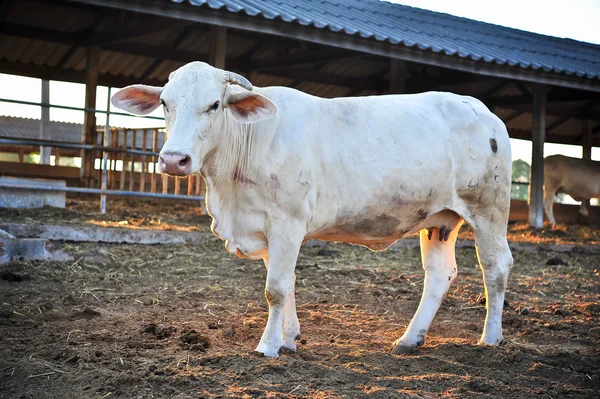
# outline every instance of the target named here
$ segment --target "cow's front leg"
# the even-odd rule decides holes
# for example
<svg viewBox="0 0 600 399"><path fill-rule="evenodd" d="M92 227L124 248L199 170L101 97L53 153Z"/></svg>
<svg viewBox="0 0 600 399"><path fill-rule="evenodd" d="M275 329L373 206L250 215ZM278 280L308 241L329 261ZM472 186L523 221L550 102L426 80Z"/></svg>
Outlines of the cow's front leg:
<svg viewBox="0 0 600 399"><path fill-rule="evenodd" d="M294 272L297 259L302 240L302 234L293 235L287 232L279 235L274 235L269 240L267 267L267 277L265 293L269 308L269 315L266 327L261 338L260 342L255 351L271 357L278 357L279 350L284 347L295 351L295 338L299 332L299 325L295 310L294 287Z"/></svg>
<svg viewBox="0 0 600 399"><path fill-rule="evenodd" d="M282 347L291 351L296 351L296 341L300 336L300 328L299 321L297 316L295 298L295 291L293 288L287 296L284 307L283 316L283 331L282 336L283 342ZM267 272L269 268L269 264L268 257L265 257L264 260ZM295 287L295 273L294 276L293 287Z"/></svg>

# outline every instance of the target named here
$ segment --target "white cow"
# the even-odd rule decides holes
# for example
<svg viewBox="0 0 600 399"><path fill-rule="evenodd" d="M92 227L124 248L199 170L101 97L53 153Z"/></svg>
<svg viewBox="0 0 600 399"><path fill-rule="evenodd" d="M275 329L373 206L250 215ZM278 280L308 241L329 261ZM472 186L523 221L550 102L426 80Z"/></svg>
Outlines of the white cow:
<svg viewBox="0 0 600 399"><path fill-rule="evenodd" d="M589 160L568 157L561 155L553 155L545 158L544 163L544 180L543 201L546 214L551 224L555 226L556 222L553 212L553 205L555 197L558 193L565 193L569 195L577 201L582 201L582 205L580 211L582 215L587 217L589 213L586 202L588 199L600 197L600 162Z"/></svg>
<svg viewBox="0 0 600 399"><path fill-rule="evenodd" d="M226 240L226 250L241 257L263 260L268 270L265 293L269 308L268 322L256 351L276 358L281 348L295 350L300 330L295 305L295 266L302 242L311 239L361 244L377 251L383 250L399 239L420 231L422 259L426 277L420 305L404 334L395 342L394 353L404 353L422 345L431 322L457 273L454 250L459 228L465 220L475 231L478 254L486 288L487 314L480 343L496 345L502 341L501 320L505 289L512 258L506 239L511 179L511 152L506 127L479 101L470 97L434 92L412 95L395 95L354 98L322 99L285 87L254 88L244 77L195 61L172 73L165 87L135 85L122 89L111 98L114 105L134 114L147 114L163 104L169 137L160 154L159 164L163 172L179 176L201 173L207 184L207 209L213 219L212 232Z"/></svg>

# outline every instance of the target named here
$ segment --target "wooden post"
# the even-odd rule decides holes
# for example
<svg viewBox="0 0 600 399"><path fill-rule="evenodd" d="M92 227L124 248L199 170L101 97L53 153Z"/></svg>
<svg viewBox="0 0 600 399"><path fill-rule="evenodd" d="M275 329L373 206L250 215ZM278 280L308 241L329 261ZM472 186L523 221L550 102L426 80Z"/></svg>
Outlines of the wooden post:
<svg viewBox="0 0 600 399"><path fill-rule="evenodd" d="M543 195L544 173L544 146L546 130L546 103L547 95L546 86L539 84L534 84L533 89L532 137L532 160L529 190L529 224L536 229L541 229L543 226Z"/></svg>
<svg viewBox="0 0 600 399"><path fill-rule="evenodd" d="M127 166L126 161L127 163L127 153L123 152L121 157L122 163L122 167L120 177L120 184L119 188L121 191L125 190L126 174ZM123 132L123 142L121 145L122 149L125 150L127 149L128 135L128 129L124 129Z"/></svg>
<svg viewBox="0 0 600 399"><path fill-rule="evenodd" d="M407 76L406 63L405 61L396 59L390 59L390 81L389 94L405 93L405 81Z"/></svg>
<svg viewBox="0 0 600 399"><path fill-rule="evenodd" d="M157 161L156 156L152 156L152 160L153 164L151 179L151 191L152 193L156 192L156 169ZM157 153L158 133L158 129L155 129L153 132L152 151Z"/></svg>
<svg viewBox="0 0 600 399"><path fill-rule="evenodd" d="M110 189L116 189L116 156L114 152L109 152L109 159L110 161L109 166L110 166L109 170L108 181L109 181L108 185ZM113 129L111 133L110 142L110 146L113 148L117 148L120 134L118 129Z"/></svg>
<svg viewBox="0 0 600 399"><path fill-rule="evenodd" d="M175 177L175 184L174 193L175 195L179 195L180 194L181 182L181 178L179 177Z"/></svg>
<svg viewBox="0 0 600 399"><path fill-rule="evenodd" d="M190 175L187 180L187 195L189 196L193 195L194 186L194 182L196 177L195 175Z"/></svg>
<svg viewBox="0 0 600 399"><path fill-rule="evenodd" d="M130 157L130 176L129 187L129 191L134 191L135 177L135 168L134 170L135 162L135 155L132 154ZM136 149L137 143L137 135L138 131L133 129L132 134L132 143L131 147L132 149Z"/></svg>
<svg viewBox="0 0 600 399"><path fill-rule="evenodd" d="M585 119L581 121L582 123L582 159L591 159L592 141L592 121L589 119Z"/></svg>
<svg viewBox="0 0 600 399"><path fill-rule="evenodd" d="M96 95L98 80L98 71L99 47L86 47L86 59L85 82L86 87L85 94L85 108L96 109ZM84 116L84 121L82 135L82 142L86 144L96 144L96 123L95 112L91 111L85 111ZM81 156L82 160L81 177L82 181L86 186L91 187L92 185L94 161L93 159L94 153L90 150L81 150Z"/></svg>
<svg viewBox="0 0 600 399"><path fill-rule="evenodd" d="M145 189L146 175L148 168L147 156L143 155L141 158L142 165L140 183L139 191L144 193ZM147 143L148 133L147 129L143 129L142 146L142 151L146 151L147 149Z"/></svg>
<svg viewBox="0 0 600 399"><path fill-rule="evenodd" d="M217 68L224 69L226 60L226 48L227 28L218 26L211 26L210 33L209 56L209 64Z"/></svg>
<svg viewBox="0 0 600 399"><path fill-rule="evenodd" d="M41 101L42 105L41 109L40 130L40 134L39 136L41 140L45 140L49 139L49 134L48 127L50 118L49 117L49 80L42 80L41 91ZM40 146L40 164L46 165L50 165L50 155L51 149L50 147Z"/></svg>
<svg viewBox="0 0 600 399"><path fill-rule="evenodd" d="M169 181L169 176L165 174L163 174L161 175L162 181L162 194L166 194L168 193Z"/></svg>
<svg viewBox="0 0 600 399"><path fill-rule="evenodd" d="M581 121L582 125L582 158L585 159L591 160L592 142L593 135L592 122L590 119L584 119ZM590 209L591 204L589 199L584 199L581 204L582 209Z"/></svg>

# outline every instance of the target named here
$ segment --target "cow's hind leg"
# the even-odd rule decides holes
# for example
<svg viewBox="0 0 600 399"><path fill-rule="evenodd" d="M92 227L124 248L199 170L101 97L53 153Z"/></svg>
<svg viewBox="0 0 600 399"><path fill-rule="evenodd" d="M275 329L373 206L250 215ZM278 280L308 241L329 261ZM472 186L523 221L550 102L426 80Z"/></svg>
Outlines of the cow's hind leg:
<svg viewBox="0 0 600 399"><path fill-rule="evenodd" d="M285 302L283 320L283 339L282 348L292 351L296 351L296 341L300 336L300 328L299 321L297 316L295 296L294 288L292 288ZM294 280L293 287L295 287L295 275Z"/></svg>
<svg viewBox="0 0 600 399"><path fill-rule="evenodd" d="M547 182L544 187L543 196L543 206L547 217L552 226L556 225L556 221L554 217L553 212L554 199L556 195L556 190L552 187L548 187L551 185Z"/></svg>
<svg viewBox="0 0 600 399"><path fill-rule="evenodd" d="M392 352L398 354L412 351L424 343L428 329L448 289L457 275L457 270L455 256L455 244L462 220L448 233L445 226L420 231L420 241L423 266L425 274L424 288L419 306L406 331L394 344Z"/></svg>
<svg viewBox="0 0 600 399"><path fill-rule="evenodd" d="M506 225L496 224L483 219L470 224L474 230L478 260L482 270L485 288L486 303L487 313L482 336L480 340L480 344L497 345L503 340L502 329L502 314L506 287L509 273L513 260L506 237ZM502 218L494 218L497 220Z"/></svg>

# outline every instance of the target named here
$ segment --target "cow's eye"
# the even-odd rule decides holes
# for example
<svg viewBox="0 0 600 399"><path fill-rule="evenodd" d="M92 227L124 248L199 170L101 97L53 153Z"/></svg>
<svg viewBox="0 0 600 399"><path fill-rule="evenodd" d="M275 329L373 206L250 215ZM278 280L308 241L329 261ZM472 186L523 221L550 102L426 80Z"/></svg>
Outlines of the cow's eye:
<svg viewBox="0 0 600 399"><path fill-rule="evenodd" d="M164 108L167 112L168 111L168 107L166 105L164 100L162 99L160 99L160 103Z"/></svg>
<svg viewBox="0 0 600 399"><path fill-rule="evenodd" d="M209 110L213 112L217 110L218 110L220 103L221 102L217 100L214 104L210 106Z"/></svg>

